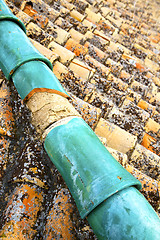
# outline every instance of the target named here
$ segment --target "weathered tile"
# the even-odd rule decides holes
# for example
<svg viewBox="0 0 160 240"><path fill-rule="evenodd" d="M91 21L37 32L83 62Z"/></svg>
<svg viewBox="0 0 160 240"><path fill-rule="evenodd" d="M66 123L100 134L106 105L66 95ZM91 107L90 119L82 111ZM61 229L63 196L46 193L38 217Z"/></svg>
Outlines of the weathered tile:
<svg viewBox="0 0 160 240"><path fill-rule="evenodd" d="M32 19L29 15L24 12L20 10L19 11L16 15L26 26Z"/></svg>
<svg viewBox="0 0 160 240"><path fill-rule="evenodd" d="M3 80L0 87L0 121L0 134L10 136L10 137L14 135L14 118L12 110L12 107L10 103L11 99L11 93L9 88Z"/></svg>
<svg viewBox="0 0 160 240"><path fill-rule="evenodd" d="M85 43L86 39L86 37L85 36L74 29L72 28L69 32L72 38L79 43L83 45Z"/></svg>
<svg viewBox="0 0 160 240"><path fill-rule="evenodd" d="M44 13L46 13L44 14L48 16L47 17L50 21L54 22L59 15L59 12L57 11L53 8L52 8L47 4L43 1L41 0L32 0L32 2L28 2L24 1L23 2L21 6L21 10L25 11L25 8L29 13L30 14L36 18L37 16L41 22L41 17L43 20L44 16L45 15L40 15ZM38 14L39 11L40 14Z"/></svg>
<svg viewBox="0 0 160 240"><path fill-rule="evenodd" d="M111 85L116 89L122 91L126 91L128 87L128 84L124 82L120 79L115 77L112 73L110 73L107 78L108 81L111 81Z"/></svg>
<svg viewBox="0 0 160 240"><path fill-rule="evenodd" d="M86 41L90 42L90 43L98 48L103 51L105 51L105 47L107 43L108 45L108 41L107 41L100 37L89 31L87 31L87 34L86 32L85 37Z"/></svg>
<svg viewBox="0 0 160 240"><path fill-rule="evenodd" d="M134 147L137 140L137 137L134 136L117 126L101 118L95 130L95 133L99 136L105 137L107 140L107 146L117 150L123 153L126 153L131 151Z"/></svg>
<svg viewBox="0 0 160 240"><path fill-rule="evenodd" d="M90 67L84 62L77 60L79 59L75 59L70 63L69 68L79 76L84 79L87 80L89 80L92 76L94 72L94 71L95 70Z"/></svg>
<svg viewBox="0 0 160 240"><path fill-rule="evenodd" d="M96 25L86 19L84 19L82 23L85 27L86 27L87 31L91 31L92 32L96 27Z"/></svg>
<svg viewBox="0 0 160 240"><path fill-rule="evenodd" d="M115 75L117 77L121 76L120 75L120 73L123 68L123 66L119 63L118 63L113 60L109 58L108 58L105 64L106 64L106 66L110 68L110 69L114 76Z"/></svg>
<svg viewBox="0 0 160 240"><path fill-rule="evenodd" d="M4 213L4 224L2 229L0 233L0 236L3 238L5 235L5 238L10 239L33 239L37 231L36 232L35 224L37 220L39 212L42 211L43 193L36 186L32 185L23 184L18 187L16 187L12 195L9 200Z"/></svg>
<svg viewBox="0 0 160 240"><path fill-rule="evenodd" d="M97 28L98 30L103 32L104 34L108 34L112 35L114 33L115 29L115 27L107 20L100 20L97 24Z"/></svg>
<svg viewBox="0 0 160 240"><path fill-rule="evenodd" d="M158 64L147 58L145 58L144 62L146 67L149 69L150 69L151 72L156 72L160 70L160 68Z"/></svg>
<svg viewBox="0 0 160 240"><path fill-rule="evenodd" d="M137 144L134 151L133 152L129 160L129 161L133 166L141 171L147 175L151 177L156 180L159 180L160 168L160 157L159 157L155 154L149 150L148 150L143 146L139 144Z"/></svg>
<svg viewBox="0 0 160 240"><path fill-rule="evenodd" d="M160 156L160 141L156 138L146 133L145 133L141 143L142 147L143 146L147 149L156 154L159 156Z"/></svg>
<svg viewBox="0 0 160 240"><path fill-rule="evenodd" d="M42 28L43 28L47 25L48 21L48 17L44 17L46 16L40 14L33 8L32 4L28 3L24 1L21 8L22 8L23 11L35 20L38 25Z"/></svg>
<svg viewBox="0 0 160 240"><path fill-rule="evenodd" d="M87 14L87 18L86 19L94 24L98 23L102 18L101 14L99 13L95 13L91 10L88 8L86 8L85 13Z"/></svg>
<svg viewBox="0 0 160 240"><path fill-rule="evenodd" d="M45 33L44 30L43 30L36 24L32 22L30 22L27 26L26 28L27 32L27 36L37 41L43 45L47 47L50 42L54 40L54 37L50 35Z"/></svg>
<svg viewBox="0 0 160 240"><path fill-rule="evenodd" d="M121 108L125 113L126 114L132 116L132 118L137 119L139 122L140 120L142 124L146 124L145 123L149 118L150 117L149 113L148 113L144 110L139 107L129 100L127 99L125 99L121 107Z"/></svg>
<svg viewBox="0 0 160 240"><path fill-rule="evenodd" d="M110 37L106 35L100 30L100 31L96 29L93 31L93 34L101 38L102 40L103 38L103 42L104 41L106 45L109 45L110 41Z"/></svg>
<svg viewBox="0 0 160 240"><path fill-rule="evenodd" d="M86 15L83 15L74 9L71 11L70 12L70 16L76 19L77 21L82 22L84 20L85 16Z"/></svg>
<svg viewBox="0 0 160 240"><path fill-rule="evenodd" d="M45 28L48 34L51 34L49 35L53 36L53 40L59 44L62 45L64 45L66 41L67 41L70 36L70 34L68 32L52 23L53 22L49 22L46 28Z"/></svg>
<svg viewBox="0 0 160 240"><path fill-rule="evenodd" d="M70 92L76 96L77 96L82 99L84 98L85 94L85 90L87 82L87 80L83 79L78 75L74 72L70 70L66 69L69 71L66 73L62 73L60 81L63 87L65 87L65 89L69 92Z"/></svg>
<svg viewBox="0 0 160 240"><path fill-rule="evenodd" d="M101 110L100 109L95 107L88 103L72 95L70 96L72 97L71 101L70 101L77 111L80 113L82 117L93 130L95 126L96 126L101 114Z"/></svg>
<svg viewBox="0 0 160 240"><path fill-rule="evenodd" d="M88 54L92 57L94 58L99 62L100 62L104 64L106 60L107 56L107 55L106 53L102 51L98 48L88 42L87 41L84 45L84 48L85 46L88 50Z"/></svg>
<svg viewBox="0 0 160 240"><path fill-rule="evenodd" d="M53 201L53 205L49 212L48 217L47 215L45 230L44 236L46 240L57 239L61 238L70 240L75 239L76 239L75 228L73 220L74 207L76 207L72 204L68 190L62 188L55 196Z"/></svg>
<svg viewBox="0 0 160 240"><path fill-rule="evenodd" d="M158 185L158 181L155 180L148 176L132 166L133 165L126 164L125 169L129 172L140 181L142 185L142 189L141 192L146 198L156 211L157 209L158 211L159 203L159 196L160 194Z"/></svg>
<svg viewBox="0 0 160 240"><path fill-rule="evenodd" d="M31 39L30 40L31 42L38 51L50 60L53 65L54 61L58 60L59 57L60 56L54 53L50 50L39 43L38 42Z"/></svg>
<svg viewBox="0 0 160 240"><path fill-rule="evenodd" d="M120 91L112 87L110 87L106 94L106 96L112 100L114 104L118 105L117 106L121 105L121 104L124 100L126 96L127 93L122 91Z"/></svg>
<svg viewBox="0 0 160 240"><path fill-rule="evenodd" d="M131 84L130 87L131 89L142 96L142 98L146 98L145 97L148 91L148 87L143 84L140 83L134 80Z"/></svg>
<svg viewBox="0 0 160 240"><path fill-rule="evenodd" d="M154 113L156 109L157 108L153 106L147 102L142 99L140 99L140 100L137 105L139 105L137 106L143 109L148 112L149 112L150 116L151 116L151 118Z"/></svg>
<svg viewBox="0 0 160 240"><path fill-rule="evenodd" d="M64 63L62 64L67 64L74 58L75 54L72 52L63 47L57 43L56 44L53 40L48 46L48 48L52 51L54 52L52 53L59 55L60 57L60 62Z"/></svg>
<svg viewBox="0 0 160 240"><path fill-rule="evenodd" d="M58 61L57 60L53 67L53 72L58 79L60 80L62 78L62 74L67 74L68 72L68 71L67 67L63 65L63 64Z"/></svg>
<svg viewBox="0 0 160 240"><path fill-rule="evenodd" d="M88 50L87 49L87 48L76 42L74 39L71 38L66 42L65 47L66 48L71 51L77 56L83 59L85 55L86 55Z"/></svg>
<svg viewBox="0 0 160 240"><path fill-rule="evenodd" d="M114 105L112 101L113 100L108 99L105 94L103 94L95 88L93 87L96 86L92 84L90 88L89 87L88 85L85 90L86 95L84 99L86 101L96 107L101 109L102 111L102 116L107 115L110 111Z"/></svg>
<svg viewBox="0 0 160 240"><path fill-rule="evenodd" d="M109 67L108 69L107 67L96 60L89 55L86 55L85 58L86 63L91 67L95 69L97 73L99 73L101 76L106 78L108 75L110 71Z"/></svg>
<svg viewBox="0 0 160 240"><path fill-rule="evenodd" d="M67 31L69 31L72 27L72 23L71 25L68 21L61 17L60 17L53 23L56 25Z"/></svg>

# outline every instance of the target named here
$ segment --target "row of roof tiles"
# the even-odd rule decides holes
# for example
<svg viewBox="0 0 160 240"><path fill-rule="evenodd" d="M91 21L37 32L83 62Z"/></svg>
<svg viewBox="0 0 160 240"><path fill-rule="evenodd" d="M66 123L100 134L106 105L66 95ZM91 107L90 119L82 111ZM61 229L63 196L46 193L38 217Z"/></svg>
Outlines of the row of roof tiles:
<svg viewBox="0 0 160 240"><path fill-rule="evenodd" d="M53 65L53 71L62 84L72 97L71 102L79 112L87 123L92 127L116 159L130 172L142 181L143 187L142 191L158 213L159 209L159 163L160 159L159 154L160 112L159 108L160 104L159 89L160 85L159 76L159 62L160 40L158 20L154 17L158 15L158 10L155 11L154 2L149 2L148 5L141 1L137 1L136 7L131 1L117 1L113 0L105 1L64 1L36 0L19 2L14 0L7 2L13 12L25 23L28 35L35 46L39 51L50 59ZM23 179L24 183L17 188L10 192L4 216L2 236L8 235L14 213L11 202L13 202L13 209L17 206L14 193L22 196L25 191L33 197L23 197L29 200L29 204L36 203L31 199L36 197L38 209L33 206L34 216L31 225L37 221L37 212L42 211L43 193L37 193L37 187L45 188L45 177L37 174L39 168L31 166L27 172L31 177ZM3 183L3 178L8 168L8 151L10 143L8 137L13 136L14 122L11 106L5 103L10 102L10 92L4 81L1 80L2 101L1 106L2 118L0 131L4 157L1 161L1 178ZM49 225L46 224L45 239L56 239L57 234L64 239L78 239L67 229L77 229L77 225L70 220L74 214L68 204L65 198L66 207L62 212L59 224L55 226L54 222L61 213L60 209L56 210L56 204L53 205L53 212L48 215ZM88 227L84 227L83 233L89 239L95 238ZM25 173L21 173L11 178L19 182ZM57 195L59 203L63 207L64 199L68 193L61 197ZM22 203L19 208L22 217L23 200L17 200ZM18 238L22 239L29 233L24 233ZM22 225L26 232L29 225L27 221L26 228ZM66 228L62 231L61 227L65 223ZM33 229L31 238L36 235ZM26 172L25 164L21 168ZM35 185L30 187L30 183ZM12 229L17 234L17 230ZM84 226L88 224L83 222Z"/></svg>

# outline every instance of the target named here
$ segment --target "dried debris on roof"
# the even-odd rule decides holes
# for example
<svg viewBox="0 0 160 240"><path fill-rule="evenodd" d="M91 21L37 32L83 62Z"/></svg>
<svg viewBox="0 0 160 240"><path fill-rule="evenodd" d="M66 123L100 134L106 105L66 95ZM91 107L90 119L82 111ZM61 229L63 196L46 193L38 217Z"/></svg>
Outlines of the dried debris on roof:
<svg viewBox="0 0 160 240"><path fill-rule="evenodd" d="M56 1L48 0L36 0L24 1L14 0L10 1L5 0L12 11L25 23L28 36L39 51L51 60L53 67L53 71L65 89L72 97L71 102L84 119L96 133L114 157L130 172L142 182L143 187L142 192L157 212L160 213L160 204L159 200L160 188L160 50L160 2L156 1L96 0L97 1L87 0L60 0ZM42 149L41 143L30 121L30 114L27 108L20 99L12 83L8 83L0 71L0 96L1 100L0 111L1 118L0 123L0 193L1 239L59 239L96 239L86 220L81 220L73 200L63 180Z"/></svg>

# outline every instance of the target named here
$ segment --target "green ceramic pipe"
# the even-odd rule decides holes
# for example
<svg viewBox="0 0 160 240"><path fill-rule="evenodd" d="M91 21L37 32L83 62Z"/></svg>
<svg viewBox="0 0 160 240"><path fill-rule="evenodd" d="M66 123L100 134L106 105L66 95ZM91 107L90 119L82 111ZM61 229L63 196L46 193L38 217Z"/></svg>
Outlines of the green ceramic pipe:
<svg viewBox="0 0 160 240"><path fill-rule="evenodd" d="M22 21L15 16L10 10L3 0L1 0L0 3L0 21L5 20L11 21L16 23L25 33L26 31L25 26Z"/></svg>
<svg viewBox="0 0 160 240"><path fill-rule="evenodd" d="M124 240L135 239L158 240L159 236L160 222L158 217L152 208L136 188L141 189L141 183L126 171L109 153L99 140L95 134L85 122L80 118L75 117L65 123L57 124L47 135L44 142L44 146L51 159L61 173L69 188L74 198L82 218L87 217L89 222L99 239L107 239L111 240L115 239ZM6 19L4 12L8 15L4 2L0 0L0 6L3 7L3 18L0 19L0 67L8 79L12 78L22 98L25 98L28 93L36 88L49 88L54 89L59 91L65 92L51 73L48 67L52 68L51 63L36 50L31 44L24 33L22 25L17 22L15 18ZM34 60L39 60L33 63L43 68L38 70L31 66ZM43 84L43 80L49 82ZM53 79L54 83L51 83Z"/></svg>
<svg viewBox="0 0 160 240"><path fill-rule="evenodd" d="M61 95L65 97L69 97L68 93L64 90L62 86L54 74L48 67L46 64L40 61L29 61L17 69L12 76L13 81L16 88L21 98L24 99L33 91L42 91L39 89L43 89L46 91L50 90L54 90L54 92Z"/></svg>
<svg viewBox="0 0 160 240"><path fill-rule="evenodd" d="M35 60L39 60L45 62L52 70L52 65L48 59L38 52L34 46L31 43L22 29L15 22L4 19L0 21L0 52L1 56L0 67L4 73L7 79L11 79L11 78L13 74L16 70L18 68L23 64L27 62Z"/></svg>

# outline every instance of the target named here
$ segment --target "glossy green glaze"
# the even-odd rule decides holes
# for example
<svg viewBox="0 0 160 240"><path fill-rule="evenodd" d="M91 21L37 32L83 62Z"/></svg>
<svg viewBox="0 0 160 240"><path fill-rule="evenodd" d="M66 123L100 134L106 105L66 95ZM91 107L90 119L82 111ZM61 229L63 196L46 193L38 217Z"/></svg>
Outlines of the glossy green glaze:
<svg viewBox="0 0 160 240"><path fill-rule="evenodd" d="M19 25L24 32L26 32L25 26L22 21L15 16L10 10L3 0L0 0L0 21L3 20L7 20L12 21Z"/></svg>
<svg viewBox="0 0 160 240"><path fill-rule="evenodd" d="M141 193L137 189L133 187L129 187L120 191L112 196L102 203L90 213L87 217L87 219L92 228L94 232L97 236L99 240L160 240L160 220L154 210Z"/></svg>
<svg viewBox="0 0 160 240"><path fill-rule="evenodd" d="M26 62L33 60L40 60L44 62L52 69L52 65L48 59L38 52L34 46L31 43L21 28L14 22L6 20L2 20L4 21L0 21L0 52L1 56L0 61L0 67L4 73L7 79L10 79L12 75L18 67L25 63Z"/></svg>
<svg viewBox="0 0 160 240"><path fill-rule="evenodd" d="M60 83L54 74L48 67L46 64L40 61L31 61L24 64L18 68L12 76L13 81L15 86L16 87L18 92L22 99L24 99L32 90L36 88L40 88L53 89L66 95L68 95L61 85Z"/></svg>
<svg viewBox="0 0 160 240"><path fill-rule="evenodd" d="M82 218L86 217L94 208L106 199L124 188L131 186L136 186L141 189L141 183L122 167L112 156L107 150L96 135L86 123L80 118L75 117L66 124L58 126L52 129L46 137L44 144L44 146L49 156L62 175L74 198Z"/></svg>

